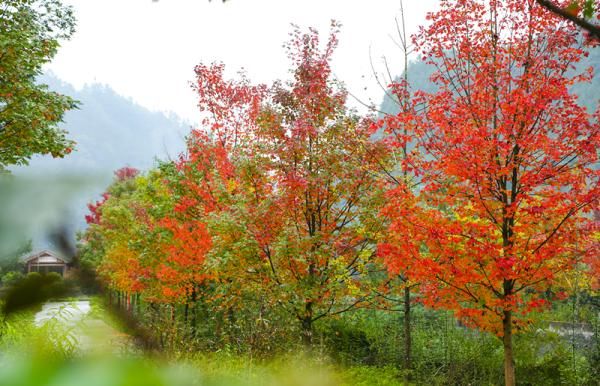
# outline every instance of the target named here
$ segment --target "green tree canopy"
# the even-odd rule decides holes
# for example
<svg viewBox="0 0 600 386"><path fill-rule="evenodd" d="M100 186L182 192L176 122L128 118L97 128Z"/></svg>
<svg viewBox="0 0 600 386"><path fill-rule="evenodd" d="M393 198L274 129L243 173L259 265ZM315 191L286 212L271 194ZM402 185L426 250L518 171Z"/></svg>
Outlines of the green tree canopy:
<svg viewBox="0 0 600 386"><path fill-rule="evenodd" d="M0 171L5 169L7 165L26 164L33 154L50 154L55 157L62 157L73 149L74 142L66 138L66 132L58 127L65 112L76 107L76 103L72 98L50 91L46 85L36 83L36 79L42 72L42 66L53 58L58 49L60 40L67 39L74 33L75 21L71 7L62 5L59 0L3 0L0 4Z"/></svg>

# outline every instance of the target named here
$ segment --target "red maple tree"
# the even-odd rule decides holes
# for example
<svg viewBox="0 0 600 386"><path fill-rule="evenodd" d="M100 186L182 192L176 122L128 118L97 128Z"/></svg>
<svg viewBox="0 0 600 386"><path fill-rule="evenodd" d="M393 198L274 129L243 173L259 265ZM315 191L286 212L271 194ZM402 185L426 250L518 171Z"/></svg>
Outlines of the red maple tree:
<svg viewBox="0 0 600 386"><path fill-rule="evenodd" d="M213 242L211 268L221 287L228 288L226 296L237 299L244 290L259 293L262 301L269 300L269 306L282 308L298 320L304 341L310 343L313 325L316 320L350 309L361 301L358 277L373 254L372 231L365 220L376 212L369 207L369 199L377 189L377 182L372 171L371 150L377 146L370 142L367 126L345 106L347 93L332 79L330 63L337 41L334 22L333 32L322 49L316 30L305 33L295 30L287 47L292 66L292 81L277 82L271 87L250 85L243 77L236 81L224 80L222 65L198 66L195 87L200 98L200 109L207 114L202 129L192 134L187 152L178 165L182 177L178 207L179 215L207 221Z"/></svg>
<svg viewBox="0 0 600 386"><path fill-rule="evenodd" d="M227 209L232 185L237 177L235 164L231 161L238 151L238 146L243 142L253 126L253 118L256 116L264 87L252 87L242 75L238 81L226 81L223 77L224 66L220 63L207 66L201 64L195 67L196 79L193 88L199 97L198 106L203 115L200 127L192 131L187 140L187 151L181 155L176 163L176 176L166 183L175 197L174 210L159 222L159 227L166 232L159 241L164 257L154 269L164 300L180 303L194 302L202 285L215 274L204 268L205 259L211 248L211 235L207 228L207 220L211 214L223 212Z"/></svg>
<svg viewBox="0 0 600 386"><path fill-rule="evenodd" d="M384 121L386 130L406 132L393 140L393 146L406 146L411 150L401 167L415 176L412 182L420 184L417 192L403 184L388 192L389 203L382 213L392 219L390 240L380 250L392 272L410 271L410 275L422 283L420 289L425 305L452 310L466 323L497 334L503 341L505 357L505 383L515 385L512 333L523 325L522 316L546 303L543 293L553 285L557 273L570 269L584 257L595 224L589 213L599 205L597 154L600 126L568 91L570 84L590 79L591 72L573 73L574 66L585 53L580 47L577 33L573 26L548 14L533 0L454 0L442 2L440 10L428 15L430 25L422 29L413 41L426 60L437 69L431 79L438 88L434 93L416 92L411 107ZM396 88L406 93L406 84Z"/></svg>

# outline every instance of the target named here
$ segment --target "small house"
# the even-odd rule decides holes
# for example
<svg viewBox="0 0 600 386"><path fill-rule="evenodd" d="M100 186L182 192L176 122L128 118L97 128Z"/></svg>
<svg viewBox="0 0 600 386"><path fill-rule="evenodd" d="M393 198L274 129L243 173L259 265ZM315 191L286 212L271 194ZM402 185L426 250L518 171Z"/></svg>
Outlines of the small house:
<svg viewBox="0 0 600 386"><path fill-rule="evenodd" d="M67 273L69 269L69 263L65 258L54 252L47 250L42 250L42 251L23 257L23 262L25 265L25 269L26 273L34 272L45 273L55 272L64 277Z"/></svg>

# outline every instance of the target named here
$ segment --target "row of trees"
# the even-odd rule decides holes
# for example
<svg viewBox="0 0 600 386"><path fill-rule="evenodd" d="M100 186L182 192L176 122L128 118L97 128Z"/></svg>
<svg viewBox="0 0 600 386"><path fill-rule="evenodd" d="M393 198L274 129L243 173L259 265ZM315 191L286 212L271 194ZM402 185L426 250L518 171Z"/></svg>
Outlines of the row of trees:
<svg viewBox="0 0 600 386"><path fill-rule="evenodd" d="M132 299L183 311L183 321L196 329L198 304L225 312L231 323L238 308L253 307L260 318L271 309L296 320L304 343L311 344L314 322L362 306L385 306L391 292L404 291L406 337L410 335L410 290L415 287L424 305L452 310L463 323L497 335L503 341L506 385L515 385L512 334L527 325L527 315L561 296L560 280L581 267L598 267L598 171L599 109L591 116L567 90L574 83L590 80L591 72L573 73L572 68L585 53L579 34L573 26L547 13L535 0L458 0L442 2L440 10L428 16L430 23L414 38L413 45L435 69L432 79L436 92L413 92L405 79L390 86L400 104L400 113L379 120L361 117L346 107L347 92L331 76L330 61L336 45L337 24L323 48L314 29L305 34L295 28L286 46L292 66L292 80L268 86L251 84L242 74L237 80L225 80L223 65L197 66L195 88L204 117L201 128L193 130L187 140L187 151L175 162L165 163L144 175L128 168L118 171L116 180L100 202L90 205L89 228L82 236L81 261L96 268L107 287L125 294L125 305L132 307ZM406 339L406 364L410 365L410 340Z"/></svg>
<svg viewBox="0 0 600 386"><path fill-rule="evenodd" d="M187 304L196 302L209 283L217 283L219 300L234 307L243 292L261 293L260 297L297 319L305 342L310 344L313 324L318 319L343 312L364 301L360 288L374 256L377 237L384 223L376 214L383 187L376 174L383 147L370 141L368 124L346 108L346 92L330 78L329 62L337 41L334 32L321 52L316 31L304 34L295 29L288 49L294 68L292 82L276 83L273 87L253 86L245 79L230 81L223 79L223 65L197 66L196 71L200 109L205 112L204 129L194 130L188 138L187 152L175 163L167 164L145 176L134 178L136 173L128 169L119 171L118 182L102 201L92 206L85 249L99 259L99 270L115 288L131 293L142 291L155 300Z"/></svg>

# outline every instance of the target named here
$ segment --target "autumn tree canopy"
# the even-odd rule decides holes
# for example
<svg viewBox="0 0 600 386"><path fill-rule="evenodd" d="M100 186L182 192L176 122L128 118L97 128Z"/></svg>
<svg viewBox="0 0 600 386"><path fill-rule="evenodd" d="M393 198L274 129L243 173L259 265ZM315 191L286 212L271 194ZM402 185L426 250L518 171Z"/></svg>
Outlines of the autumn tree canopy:
<svg viewBox="0 0 600 386"><path fill-rule="evenodd" d="M168 174L160 173L152 178L163 188L159 189L144 176L135 176L123 169L117 173L117 181L101 201L90 206L89 228L85 240L92 259L94 249L102 255L97 269L113 287L128 293L140 293L155 302L192 305L201 297L208 302L218 300L219 307L231 310L251 298L260 303L257 308L279 309L296 319L305 342L310 343L314 321L350 310L364 301L369 271L374 265L375 236L381 229L377 206L381 201L381 182L375 172L382 147L370 140L368 123L346 107L346 90L332 78L330 64L337 42L337 25L333 24L330 38L321 46L316 30L305 33L295 28L286 47L292 67L290 80L276 82L273 86L253 85L241 74L234 80L225 79L223 64L197 65L194 85L203 117L202 126L192 131L187 140L187 149L172 166Z"/></svg>
<svg viewBox="0 0 600 386"><path fill-rule="evenodd" d="M415 92L411 108L385 120L386 131L396 133L390 145L396 147L408 146L412 150L401 167L415 175L419 184L417 191L401 185L389 192L384 214L392 219L390 242L380 247L390 270L398 272L409 267L412 275L420 280L423 301L430 306L452 310L467 323L497 334L504 341L506 385L515 383L512 353L512 332L523 326L526 313L545 304L544 293L553 286L557 273L571 269L590 252L587 241L595 226L590 214L598 205L598 111L593 118L568 90L570 84L590 80L591 73L573 73L574 64L584 55L575 27L549 14L533 0L486 1L482 0L443 1L439 11L429 14L430 25L419 32L413 41L419 51L436 70L431 79L439 89L433 93ZM398 84L396 93L406 92L407 84Z"/></svg>
<svg viewBox="0 0 600 386"><path fill-rule="evenodd" d="M173 328L161 331L161 340L183 331L182 340L197 337L197 316L203 312L218 341L224 324L232 327L234 342L245 322L254 345L258 326L270 331L274 323L263 315L279 318L306 344L311 344L315 322L364 305L379 307L372 294L385 298L391 285L404 292L404 358L406 374L411 371L410 304L416 299L430 307L450 311L466 325L496 335L503 343L505 384L515 385L513 334L528 327L529 315L559 297L575 268L586 267L598 271L598 153L600 110L589 112L568 89L593 77L591 70L578 71L586 42L575 25L550 14L534 0L446 0L412 40L417 51L434 70L429 91L414 91L407 77L391 85L401 111L374 122L347 108L347 90L332 77L331 63L337 44L337 23L326 41L321 42L316 31L294 29L285 47L291 64L290 79L267 85L254 85L241 73L229 80L223 64L196 65L193 85L202 117L200 125L189 133L184 154L147 173L122 168L101 200L89 206L88 229L82 236L81 255L129 307L132 297L148 303L151 323L167 323ZM390 276L380 272L382 259Z"/></svg>
<svg viewBox="0 0 600 386"><path fill-rule="evenodd" d="M377 147L369 141L368 127L345 106L346 92L331 76L330 61L337 43L335 29L322 49L316 31L304 33L296 29L286 47L292 64L292 81L278 82L271 87L252 86L244 79L235 82L222 80L222 66L197 67L197 89L202 109L210 113L206 125L213 130L196 136L180 166L191 178L184 180L189 193L182 197L182 204L200 216L208 215L214 246L212 264L231 287L241 288L250 284L296 318L301 324L305 341L310 341L313 321L348 310L361 301L361 279L373 254L373 233L377 224L372 206L378 187L372 156Z"/></svg>

